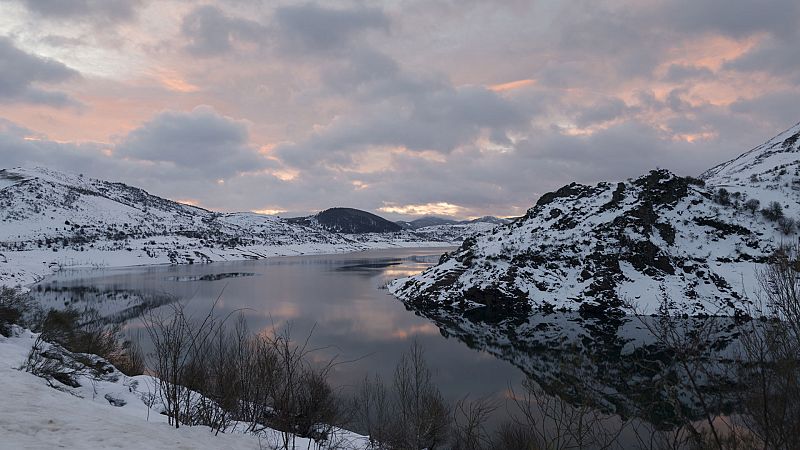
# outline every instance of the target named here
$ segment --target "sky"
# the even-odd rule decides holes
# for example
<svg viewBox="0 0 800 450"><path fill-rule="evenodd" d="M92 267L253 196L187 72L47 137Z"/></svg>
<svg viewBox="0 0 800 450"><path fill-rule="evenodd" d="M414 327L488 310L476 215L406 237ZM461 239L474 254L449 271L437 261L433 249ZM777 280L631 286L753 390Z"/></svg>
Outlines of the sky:
<svg viewBox="0 0 800 450"><path fill-rule="evenodd" d="M795 0L541 0L484 0L288 1L222 0L211 2L177 0L0 0L0 167L39 166L135 185L157 195L221 211L256 211L290 217L341 205L363 209L394 219L433 215L460 217L521 215L544 193L574 181L582 183L623 180L659 167L694 176L743 152L800 121L800 3Z"/></svg>

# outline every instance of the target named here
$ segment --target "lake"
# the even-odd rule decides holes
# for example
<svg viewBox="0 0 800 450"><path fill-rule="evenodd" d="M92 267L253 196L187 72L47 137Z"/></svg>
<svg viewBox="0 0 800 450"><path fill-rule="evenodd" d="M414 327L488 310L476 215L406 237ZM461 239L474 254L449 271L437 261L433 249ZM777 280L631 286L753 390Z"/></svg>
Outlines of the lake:
<svg viewBox="0 0 800 450"><path fill-rule="evenodd" d="M419 273L437 262L444 248L410 248L368 251L348 254L281 257L253 261L173 266L149 266L113 269L64 270L34 286L31 293L47 307L94 308L111 321L124 323L129 333L140 336L145 352L149 347L138 315L144 309L165 308L170 301L181 301L195 318L203 318L216 301L215 315L220 318L241 311L251 331L269 331L290 326L293 339L304 340L311 332L310 343L317 361L339 360L329 381L348 396L366 376L378 375L391 381L395 365L415 340L422 347L437 386L451 403L468 396L495 399L501 404L509 397L509 387L517 391L528 376L545 389L548 399L560 398L568 404L586 404L630 416L647 416L650 420L668 422L670 418L650 403L658 394L649 379L665 376L659 370L632 357L632 347L649 344L648 331L636 317L590 319L575 313L536 314L510 323L491 323L435 311L411 312L385 289L387 281ZM507 418L507 409L501 406L494 415L493 424ZM622 448L635 440L627 430L620 438ZM686 408L697 406L689 399ZM619 422L612 416L610 426Z"/></svg>
<svg viewBox="0 0 800 450"><path fill-rule="evenodd" d="M524 377L523 373L509 363L482 351L473 350L455 338L444 338L434 323L410 312L383 287L389 280L417 273L436 263L445 248L413 248L405 249L374 250L349 254L279 257L261 260L200 265L154 266L113 269L66 270L44 280L33 288L33 294L48 307L63 307L70 303L76 308L93 307L106 316L128 322L128 330L134 334L139 326L139 304L157 305L167 298L175 298L186 303L189 312L201 319L219 296L216 314L221 317L240 309L252 331L280 329L289 324L294 338L303 339L313 330L310 342L312 347L321 348L314 355L322 360L335 357L340 361L353 361L336 366L331 380L334 385L344 386L345 391L369 374L378 374L389 381L401 354L416 340L423 348L438 385L448 399L456 400L468 394L501 398L510 385L518 385Z"/></svg>

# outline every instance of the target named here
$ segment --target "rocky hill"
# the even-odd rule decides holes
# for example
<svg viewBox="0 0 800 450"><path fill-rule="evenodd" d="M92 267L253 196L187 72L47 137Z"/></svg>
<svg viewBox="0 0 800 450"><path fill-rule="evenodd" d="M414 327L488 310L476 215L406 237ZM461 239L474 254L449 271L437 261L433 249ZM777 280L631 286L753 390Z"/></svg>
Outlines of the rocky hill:
<svg viewBox="0 0 800 450"><path fill-rule="evenodd" d="M753 292L755 269L783 242L797 240L794 218L800 213L800 167L798 163L800 124L733 160L716 166L698 178L677 176L665 170L655 170L639 178L590 186L574 183L542 196L523 218L488 233L465 240L460 248L420 275L395 281L389 289L416 310L443 310L452 314L502 317L526 315L530 310L573 310L591 314L623 314L633 305L643 312L655 312L665 305L690 315L739 314L747 308L746 294Z"/></svg>
<svg viewBox="0 0 800 450"><path fill-rule="evenodd" d="M352 208L345 208L337 207L322 211L312 216L293 218L287 220L291 223L300 224L309 227L321 229L332 232L337 233L359 234L366 233L388 233L401 231L403 228L399 225L374 214L364 211Z"/></svg>

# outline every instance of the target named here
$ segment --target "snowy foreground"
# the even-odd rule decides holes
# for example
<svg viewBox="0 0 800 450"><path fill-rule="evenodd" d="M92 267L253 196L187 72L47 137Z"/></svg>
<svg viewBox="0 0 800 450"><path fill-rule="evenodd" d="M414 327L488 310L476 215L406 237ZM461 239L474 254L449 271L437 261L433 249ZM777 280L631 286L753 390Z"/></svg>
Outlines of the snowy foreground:
<svg viewBox="0 0 800 450"><path fill-rule="evenodd" d="M144 402L152 398L158 383L152 376L129 377L115 370L99 378L82 375L75 377L81 386L75 389L51 379L52 388L46 380L21 369L38 335L16 327L14 337L0 337L0 396L2 403L0 410L0 449L37 449L66 448L83 449L114 448L227 449L246 449L275 448L280 434L270 429L258 436L241 434L236 432L215 435L206 427L183 427L176 429L168 425L166 416L160 414L160 405L156 398L151 407ZM366 448L366 438L340 429L335 438L340 448ZM298 437L295 442L296 448L318 448L314 442Z"/></svg>

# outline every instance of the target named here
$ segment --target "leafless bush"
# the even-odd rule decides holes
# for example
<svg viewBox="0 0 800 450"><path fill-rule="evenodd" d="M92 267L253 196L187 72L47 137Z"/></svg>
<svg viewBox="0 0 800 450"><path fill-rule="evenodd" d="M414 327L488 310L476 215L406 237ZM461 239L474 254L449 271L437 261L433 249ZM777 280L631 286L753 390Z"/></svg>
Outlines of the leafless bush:
<svg viewBox="0 0 800 450"><path fill-rule="evenodd" d="M737 378L719 355L720 350L715 344L717 338L723 335L724 324L720 319L713 317L688 317L676 308L675 304L665 293L662 298L657 317L647 317L642 314L637 314L642 324L656 340L655 345L665 353L666 357L662 363L662 376L654 383L655 390L661 392L659 402L661 406L667 408L673 428L669 431L645 428L645 436L636 434L643 448L730 448L728 441L732 439L737 440L735 434L737 430L730 417L724 413L727 405L734 401L733 394L719 387L728 386L733 390Z"/></svg>
<svg viewBox="0 0 800 450"><path fill-rule="evenodd" d="M478 450L492 447L493 438L487 427L487 423L490 417L497 408L496 403L485 399L479 399L471 402L465 397L456 403L453 413L453 419L451 437L451 444L453 449L470 450Z"/></svg>
<svg viewBox="0 0 800 450"><path fill-rule="evenodd" d="M764 269L757 274L760 291L756 298L753 315L760 318L748 323L742 334L743 354L749 364L743 368L743 377L750 388L743 396L742 401L747 413L741 419L741 427L747 430L747 434L755 438L762 448L777 449L800 448L800 277L800 253L797 244L780 248L772 257Z"/></svg>
<svg viewBox="0 0 800 450"><path fill-rule="evenodd" d="M780 231L785 235L791 235L795 230L796 226L796 222L793 218L785 217L780 217L777 221Z"/></svg>
<svg viewBox="0 0 800 450"><path fill-rule="evenodd" d="M57 347L53 347L48 343L43 340L40 334L35 341L22 367L22 369L47 381L50 386L58 389L61 385L73 387L78 387L79 385L74 379L81 371L81 367L70 359L65 359ZM61 384L56 384L55 381Z"/></svg>
<svg viewBox="0 0 800 450"><path fill-rule="evenodd" d="M512 423L500 429L506 433L498 435L503 441L513 437L517 445L526 448L570 449L575 448L590 448L607 449L614 445L625 426L625 422L616 423L613 415L603 413L597 409L587 405L574 405L557 396L550 396L530 378L522 382L522 392L511 391L511 397L514 408ZM527 430L522 434L520 430Z"/></svg>
<svg viewBox="0 0 800 450"><path fill-rule="evenodd" d="M450 410L441 393L432 381L432 374L425 361L423 349L414 341L408 353L404 354L396 366L392 384L388 386L378 377L371 380L366 378L356 400L357 415L368 432L374 446L379 448L432 449L447 446L451 422Z"/></svg>
<svg viewBox="0 0 800 450"><path fill-rule="evenodd" d="M25 325L24 321L25 317L33 308L31 298L17 289L4 286L0 288L0 335L9 336L12 324Z"/></svg>
<svg viewBox="0 0 800 450"><path fill-rule="evenodd" d="M445 444L448 429L450 411L437 387L432 383L432 374L424 359L424 352L418 343L414 341L409 352L402 356L401 360L395 370L394 383L397 409L396 426L393 437L399 446L407 448L427 448L432 449Z"/></svg>
<svg viewBox="0 0 800 450"><path fill-rule="evenodd" d="M174 303L166 310L146 313L143 320L154 347L151 368L160 378L159 391L162 403L172 425L206 425L216 432L225 432L234 422L245 422L245 432L258 433L268 428L280 431L279 448L294 448L297 436L330 443L333 427L341 422L342 409L327 379L335 361L320 365L312 364L310 356L316 350L309 347L310 333L304 341L297 342L292 339L290 326L279 332L253 334L248 331L242 314L233 328L227 326L227 317L220 320L214 317L214 308L201 320L195 320L187 315L182 304Z"/></svg>

